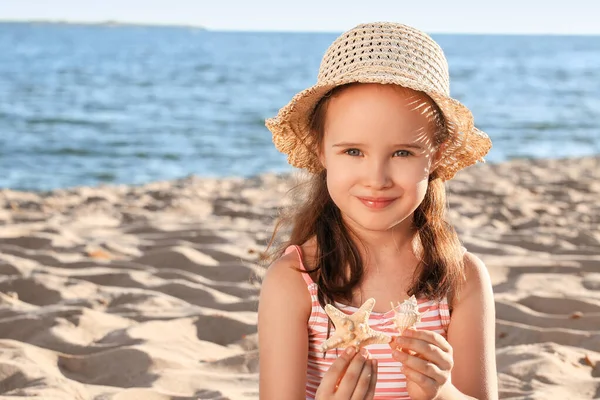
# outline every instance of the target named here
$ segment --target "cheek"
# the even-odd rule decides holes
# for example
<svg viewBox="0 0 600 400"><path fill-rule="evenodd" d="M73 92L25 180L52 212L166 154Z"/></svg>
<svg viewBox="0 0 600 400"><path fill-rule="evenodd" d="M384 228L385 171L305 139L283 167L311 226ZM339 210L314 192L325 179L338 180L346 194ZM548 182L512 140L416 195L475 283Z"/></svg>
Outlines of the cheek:
<svg viewBox="0 0 600 400"><path fill-rule="evenodd" d="M327 173L328 184L332 184L336 186L340 186L344 183L356 177L357 173L354 162L347 157L341 156L337 154L326 154L325 160Z"/></svg>
<svg viewBox="0 0 600 400"><path fill-rule="evenodd" d="M336 163L329 163L327 170L327 185L330 195L334 200L338 196L343 192L347 193L351 187L355 184L356 180L356 173L353 173L351 169L345 168L341 165L336 165Z"/></svg>
<svg viewBox="0 0 600 400"><path fill-rule="evenodd" d="M413 165L414 168L413 171L415 182L427 181L431 171L432 161L432 154L426 154L418 159Z"/></svg>
<svg viewBox="0 0 600 400"><path fill-rule="evenodd" d="M408 160L405 162L399 163L392 173L392 178L394 182L406 190L420 192L422 189L423 184L426 190L429 174L428 162L424 160L416 160Z"/></svg>
<svg viewBox="0 0 600 400"><path fill-rule="evenodd" d="M425 196L428 188L428 181L427 176L425 179L421 181L416 184L416 191L415 196L417 200L417 203L421 203Z"/></svg>

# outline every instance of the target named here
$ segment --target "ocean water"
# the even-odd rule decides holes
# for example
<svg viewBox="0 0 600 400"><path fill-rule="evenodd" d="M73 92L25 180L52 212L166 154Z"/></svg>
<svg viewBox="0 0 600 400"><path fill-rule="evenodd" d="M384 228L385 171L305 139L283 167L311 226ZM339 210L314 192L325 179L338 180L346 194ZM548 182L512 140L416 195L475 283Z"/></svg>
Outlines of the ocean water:
<svg viewBox="0 0 600 400"><path fill-rule="evenodd" d="M322 54L338 34L216 32L184 27L98 26L0 22L0 188L38 190L107 183L138 184L151 181L183 177L192 174L203 176L249 176L270 171L290 171L285 159L272 145L270 133L264 126L264 119L273 116L297 91L314 84ZM432 35L444 50L450 66L452 95L472 109L477 126L491 136L494 146L487 158L488 163L517 158L553 158L600 154L600 36L540 36Z"/></svg>

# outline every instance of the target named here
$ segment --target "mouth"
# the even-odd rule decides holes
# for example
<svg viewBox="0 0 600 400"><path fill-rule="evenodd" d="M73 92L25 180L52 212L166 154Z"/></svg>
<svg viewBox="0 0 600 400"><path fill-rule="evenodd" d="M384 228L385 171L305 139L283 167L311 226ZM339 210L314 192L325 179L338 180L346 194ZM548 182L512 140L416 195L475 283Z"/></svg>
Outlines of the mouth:
<svg viewBox="0 0 600 400"><path fill-rule="evenodd" d="M357 197L363 204L369 208L374 209L382 209L387 207L393 203L397 198L381 198L361 197Z"/></svg>

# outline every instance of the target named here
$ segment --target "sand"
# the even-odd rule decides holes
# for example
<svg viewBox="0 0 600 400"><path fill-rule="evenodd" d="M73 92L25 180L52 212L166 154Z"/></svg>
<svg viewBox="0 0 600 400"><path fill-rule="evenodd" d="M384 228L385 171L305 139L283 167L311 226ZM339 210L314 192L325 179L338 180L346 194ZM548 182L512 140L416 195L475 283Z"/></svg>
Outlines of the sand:
<svg viewBox="0 0 600 400"><path fill-rule="evenodd" d="M257 300L261 284L253 277L261 272L257 261L271 230L273 219L294 179L289 176L265 175L255 178L210 179L194 177L139 186L84 187L38 194L5 190L0 191L0 398L36 397L46 399L214 399L258 399ZM485 261L493 280L497 312L497 356L501 399L600 399L600 163L600 157L566 160L514 161L498 165L480 164L461 172L448 184L450 216L467 248Z"/></svg>

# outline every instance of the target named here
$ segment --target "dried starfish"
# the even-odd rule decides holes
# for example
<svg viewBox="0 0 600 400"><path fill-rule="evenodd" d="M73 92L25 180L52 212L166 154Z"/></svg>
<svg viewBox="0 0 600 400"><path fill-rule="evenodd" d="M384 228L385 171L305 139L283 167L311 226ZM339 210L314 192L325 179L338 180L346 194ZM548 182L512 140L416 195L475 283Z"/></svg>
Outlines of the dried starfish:
<svg viewBox="0 0 600 400"><path fill-rule="evenodd" d="M400 334L402 335L405 330L409 328L414 328L421 319L421 315L419 311L418 304L415 296L413 294L409 299L405 300L402 304L400 304L396 307L391 303L393 309L395 313L394 323Z"/></svg>
<svg viewBox="0 0 600 400"><path fill-rule="evenodd" d="M373 330L368 324L369 317L375 304L375 298L369 298L353 315L347 315L330 304L325 305L325 310L327 314L331 319L335 327L335 331L333 335L323 343L321 348L323 352L336 348L346 348L352 346L359 348L372 344L386 344L391 341L391 337L387 335Z"/></svg>

